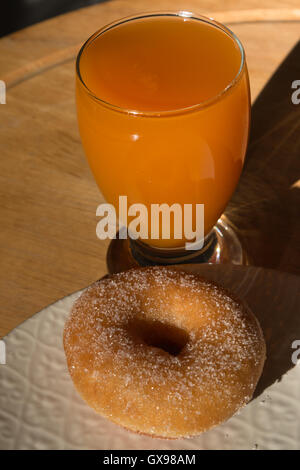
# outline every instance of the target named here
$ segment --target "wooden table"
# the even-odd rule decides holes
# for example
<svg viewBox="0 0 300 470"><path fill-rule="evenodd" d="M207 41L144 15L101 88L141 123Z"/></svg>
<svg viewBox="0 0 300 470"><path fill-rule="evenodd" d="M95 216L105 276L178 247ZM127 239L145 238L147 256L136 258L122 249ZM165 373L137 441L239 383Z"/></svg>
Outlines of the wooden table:
<svg viewBox="0 0 300 470"><path fill-rule="evenodd" d="M295 273L299 267L299 199L300 188L299 163L299 120L300 106L291 104L291 82L300 78L299 48L291 51L299 39L300 12L298 0L275 1L269 0L262 3L257 0L218 2L214 0L150 0L113 0L52 19L0 39L0 78L7 84L7 104L0 106L0 135L1 157L0 190L1 219L0 242L0 281L1 291L0 336L48 304L89 284L106 272L105 254L109 243L96 239L96 208L103 199L96 186L85 160L77 128L74 101L74 60L79 47L88 36L103 25L117 18L142 11L186 9L211 16L232 28L244 43L249 67L253 102L253 127L245 168L238 188L226 212L236 225L254 265ZM280 63L280 70L272 77Z"/></svg>

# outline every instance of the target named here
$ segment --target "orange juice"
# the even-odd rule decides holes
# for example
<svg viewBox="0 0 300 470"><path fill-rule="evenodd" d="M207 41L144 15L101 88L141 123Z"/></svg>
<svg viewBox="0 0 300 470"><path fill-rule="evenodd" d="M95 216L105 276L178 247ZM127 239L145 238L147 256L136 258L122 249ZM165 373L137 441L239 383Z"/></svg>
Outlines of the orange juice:
<svg viewBox="0 0 300 470"><path fill-rule="evenodd" d="M78 60L77 102L79 129L87 157L97 183L106 200L117 208L119 195L128 196L128 204L141 203L150 209L151 204L204 204L205 235L210 231L222 213L235 188L242 169L247 144L249 125L249 92L248 77L241 46L227 30L206 20L174 16L150 16L127 21L105 28L93 36L83 48ZM171 232L171 240L143 240L147 243L160 247L182 247L185 240L174 239Z"/></svg>

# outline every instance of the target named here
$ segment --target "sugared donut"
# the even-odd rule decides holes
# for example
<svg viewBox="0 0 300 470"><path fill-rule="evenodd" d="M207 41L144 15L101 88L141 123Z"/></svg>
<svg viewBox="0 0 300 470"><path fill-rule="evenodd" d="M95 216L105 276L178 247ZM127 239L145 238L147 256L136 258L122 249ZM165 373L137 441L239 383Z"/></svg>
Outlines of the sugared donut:
<svg viewBox="0 0 300 470"><path fill-rule="evenodd" d="M223 289L197 275L169 268L139 268L109 276L87 288L74 305L65 326L64 335L64 344L69 371L77 390L90 406L102 415L128 429L155 437L176 438L196 435L227 419L250 400L262 371L265 358L265 344L261 329L256 319L246 306Z"/></svg>

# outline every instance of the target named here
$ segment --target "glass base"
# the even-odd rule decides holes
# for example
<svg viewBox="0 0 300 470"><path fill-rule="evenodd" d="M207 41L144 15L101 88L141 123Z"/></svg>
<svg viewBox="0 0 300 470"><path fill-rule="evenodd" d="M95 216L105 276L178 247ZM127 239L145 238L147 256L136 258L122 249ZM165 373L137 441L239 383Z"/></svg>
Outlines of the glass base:
<svg viewBox="0 0 300 470"><path fill-rule="evenodd" d="M123 239L117 238L111 241L107 254L107 262L108 270L110 274L126 270L133 267L142 266L207 263L217 264L222 263L229 263L241 265L248 264L248 258L237 236L229 222L226 216L223 215L212 230L205 240L204 247L200 250L187 250L179 248L167 249L152 247L138 240L133 240L129 238Z"/></svg>

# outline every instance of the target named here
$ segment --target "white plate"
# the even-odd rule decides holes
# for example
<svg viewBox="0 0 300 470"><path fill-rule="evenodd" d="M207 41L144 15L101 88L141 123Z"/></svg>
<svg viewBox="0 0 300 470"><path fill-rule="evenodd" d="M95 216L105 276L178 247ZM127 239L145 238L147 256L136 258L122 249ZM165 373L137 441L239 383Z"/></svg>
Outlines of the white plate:
<svg viewBox="0 0 300 470"><path fill-rule="evenodd" d="M192 449L300 449L300 367L294 366L291 362L281 380L274 383L267 388L238 414L222 425L196 438L177 440L160 440L137 435L122 429L98 415L84 403L75 390L67 370L62 343L62 335L64 323L72 304L80 293L75 293L46 308L19 326L4 338L7 354L7 365L0 365L0 449ZM224 284L230 284L234 291L252 301L252 310L256 299L270 296L269 308L260 319L266 334L269 338L273 336L269 348L273 349L274 365L280 364L279 371L287 357L282 362L282 354L293 354L290 339L300 339L300 326L299 297L295 300L295 286L299 285L297 276L285 275L285 283L280 280L280 297L283 301L278 300L278 286L271 292L261 283L266 271L255 268L246 268L248 275L241 275L225 280L221 274L211 267L207 277L216 278ZM268 325L276 324L282 332L279 339L268 333ZM294 311L286 312L284 298L293 295L292 304ZM268 271L272 277L279 279L280 273ZM276 341L278 341L278 356L276 359ZM239 268L234 268L235 274ZM269 319L266 325L266 315Z"/></svg>

